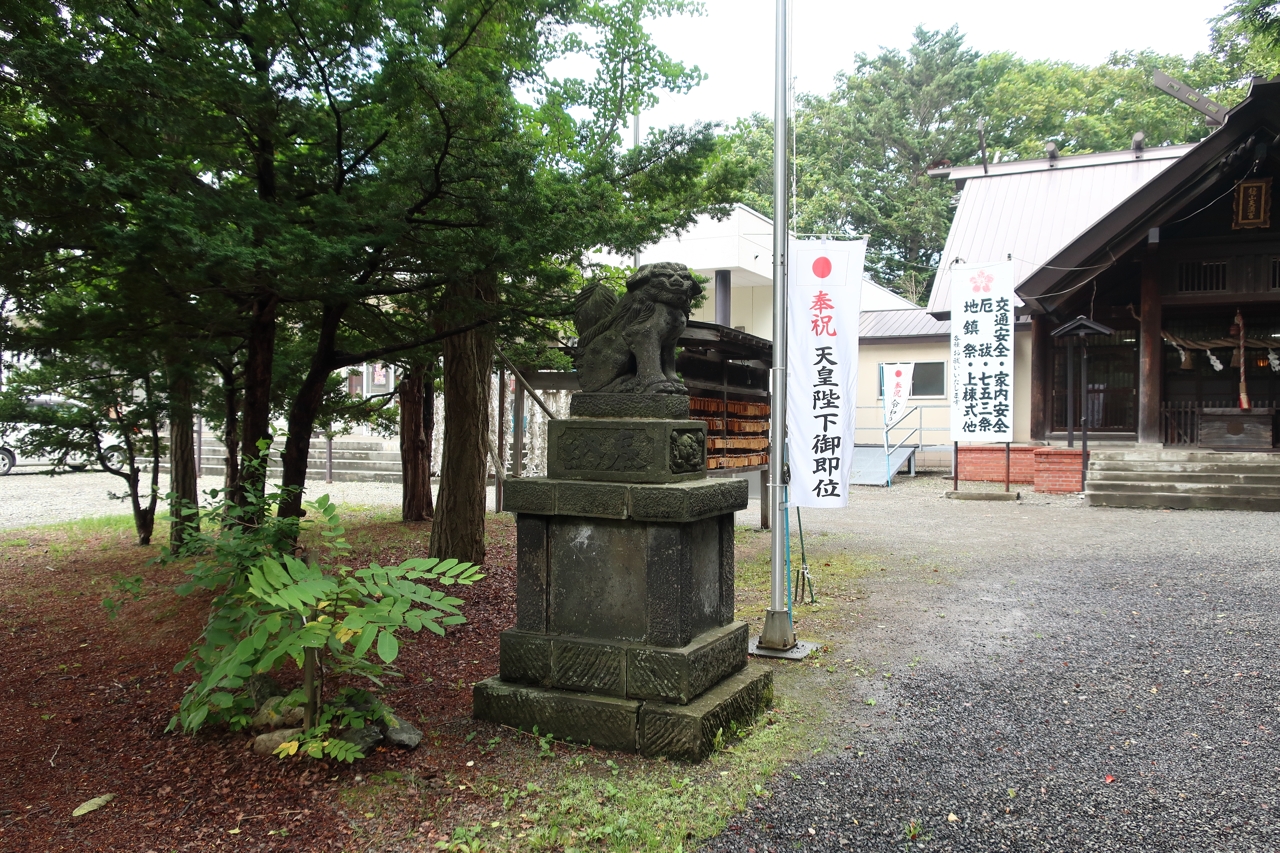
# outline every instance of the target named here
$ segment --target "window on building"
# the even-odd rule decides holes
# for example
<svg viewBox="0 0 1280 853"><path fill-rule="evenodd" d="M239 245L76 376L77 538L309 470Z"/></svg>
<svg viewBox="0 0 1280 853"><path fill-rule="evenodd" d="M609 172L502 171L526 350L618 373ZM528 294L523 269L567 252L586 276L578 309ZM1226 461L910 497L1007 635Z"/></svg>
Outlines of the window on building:
<svg viewBox="0 0 1280 853"><path fill-rule="evenodd" d="M1180 262L1177 267L1177 292L1225 291L1228 289L1227 285L1228 263L1224 260L1196 261Z"/></svg>
<svg viewBox="0 0 1280 853"><path fill-rule="evenodd" d="M912 398L942 397L946 395L945 383L946 369L946 362L916 362L914 367L912 387L910 394ZM884 382L884 365L882 362L879 366L879 384L878 397L883 398Z"/></svg>

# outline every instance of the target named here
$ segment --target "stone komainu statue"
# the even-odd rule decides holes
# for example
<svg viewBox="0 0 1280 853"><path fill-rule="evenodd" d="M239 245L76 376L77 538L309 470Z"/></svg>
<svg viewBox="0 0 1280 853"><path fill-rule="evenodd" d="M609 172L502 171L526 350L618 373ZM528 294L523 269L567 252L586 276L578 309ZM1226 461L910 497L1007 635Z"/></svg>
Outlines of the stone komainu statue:
<svg viewBox="0 0 1280 853"><path fill-rule="evenodd" d="M579 335L575 363L583 392L687 394L675 371L676 342L685 329L692 301L703 291L685 265L669 262L643 265L626 281L627 292L620 300L613 290L602 284L589 285L577 295L574 319Z"/></svg>

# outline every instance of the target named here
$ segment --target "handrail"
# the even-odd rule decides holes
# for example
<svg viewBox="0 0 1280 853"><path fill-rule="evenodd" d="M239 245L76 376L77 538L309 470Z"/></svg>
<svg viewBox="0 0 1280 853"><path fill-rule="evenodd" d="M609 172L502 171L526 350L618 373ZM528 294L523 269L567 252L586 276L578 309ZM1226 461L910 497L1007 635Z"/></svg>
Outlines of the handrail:
<svg viewBox="0 0 1280 853"><path fill-rule="evenodd" d="M883 444L886 462L886 486L891 486L893 473L892 458L893 453L900 449L913 435L920 434L923 440L923 406L914 406L905 410L899 418L890 424L886 424L883 429ZM891 431L896 428L907 418L913 414L917 414L921 422L913 428L890 449L889 444ZM917 448L922 445L917 443Z"/></svg>

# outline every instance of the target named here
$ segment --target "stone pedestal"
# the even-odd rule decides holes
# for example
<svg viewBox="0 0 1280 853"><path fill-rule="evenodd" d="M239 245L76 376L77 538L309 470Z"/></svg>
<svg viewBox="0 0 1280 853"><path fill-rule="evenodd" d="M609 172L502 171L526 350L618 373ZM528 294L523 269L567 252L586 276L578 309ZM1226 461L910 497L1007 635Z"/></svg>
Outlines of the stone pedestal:
<svg viewBox="0 0 1280 853"><path fill-rule="evenodd" d="M717 733L731 722L747 723L772 696L771 671L747 662L747 626L733 619L734 587L733 513L747 504L747 481L706 478L704 424L688 419L688 398L666 395L578 394L572 399L570 419L552 421L548 430L548 477L508 479L503 500L517 516L517 625L502 635L500 674L475 686L475 717L613 749L699 760L710 752Z"/></svg>

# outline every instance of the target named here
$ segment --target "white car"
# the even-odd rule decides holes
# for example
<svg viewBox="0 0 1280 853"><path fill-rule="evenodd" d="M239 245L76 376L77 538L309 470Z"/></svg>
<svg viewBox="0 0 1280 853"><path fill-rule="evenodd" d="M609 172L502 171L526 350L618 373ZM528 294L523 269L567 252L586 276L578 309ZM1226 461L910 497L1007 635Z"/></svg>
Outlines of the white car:
<svg viewBox="0 0 1280 853"><path fill-rule="evenodd" d="M18 424L0 425L0 476L8 475L17 467L47 468L62 465L74 471L81 471L97 466L96 460L88 456L68 453L58 456L27 456L19 453L16 446L30 427ZM104 450L105 465L112 470L122 470L126 463L126 453L124 448L118 445L111 445ZM30 401L36 405L79 405L72 402L52 397L41 397Z"/></svg>

